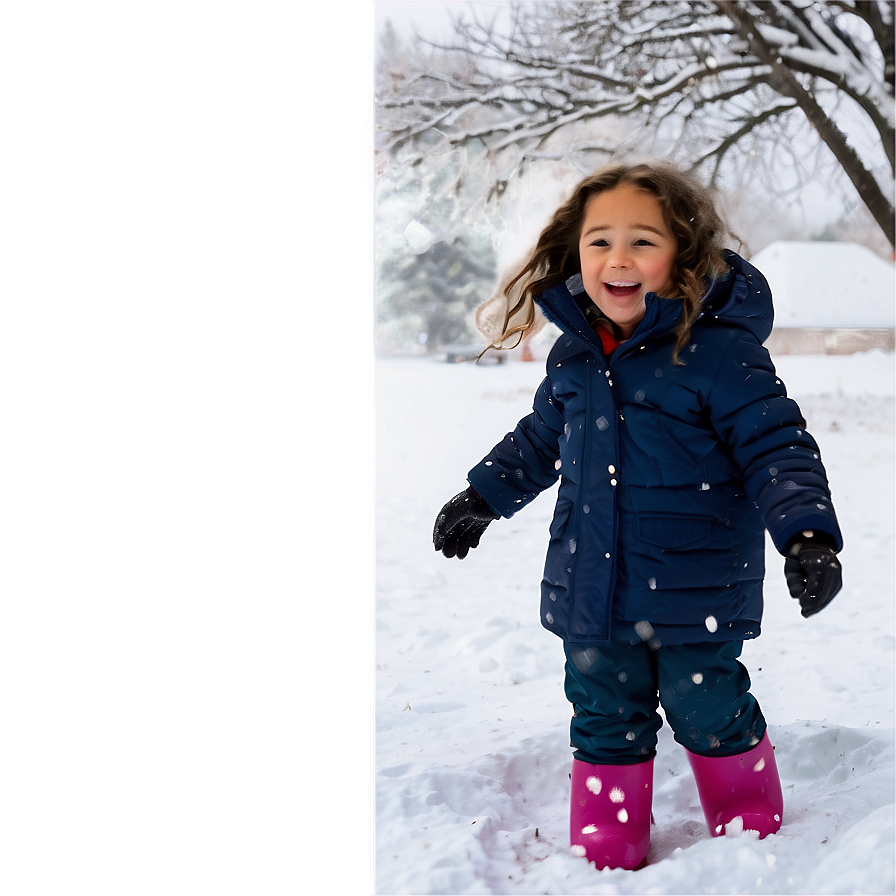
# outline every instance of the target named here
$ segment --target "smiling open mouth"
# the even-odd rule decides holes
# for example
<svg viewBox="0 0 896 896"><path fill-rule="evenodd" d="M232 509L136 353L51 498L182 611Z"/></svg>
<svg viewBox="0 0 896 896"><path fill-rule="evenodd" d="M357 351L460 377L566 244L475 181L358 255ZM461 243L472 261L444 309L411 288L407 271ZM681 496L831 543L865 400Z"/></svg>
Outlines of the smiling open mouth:
<svg viewBox="0 0 896 896"><path fill-rule="evenodd" d="M617 297L627 297L636 293L641 287L640 283L629 281L618 280L604 283L605 288L613 295Z"/></svg>

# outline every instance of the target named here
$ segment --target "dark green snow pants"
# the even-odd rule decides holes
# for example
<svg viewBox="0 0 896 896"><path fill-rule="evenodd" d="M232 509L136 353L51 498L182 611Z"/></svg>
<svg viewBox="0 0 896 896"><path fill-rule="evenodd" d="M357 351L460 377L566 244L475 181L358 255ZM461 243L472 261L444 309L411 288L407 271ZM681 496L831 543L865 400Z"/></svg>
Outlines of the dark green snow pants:
<svg viewBox="0 0 896 896"><path fill-rule="evenodd" d="M595 764L634 764L647 760L656 754L657 735L663 720L657 711L660 704L677 742L693 753L710 756L728 756L745 752L757 744L767 729L759 704L749 692L750 678L746 668L739 662L743 641L665 646L653 650L645 643L632 644L627 641L591 646L566 646L565 692L574 709L570 732L576 758Z"/></svg>

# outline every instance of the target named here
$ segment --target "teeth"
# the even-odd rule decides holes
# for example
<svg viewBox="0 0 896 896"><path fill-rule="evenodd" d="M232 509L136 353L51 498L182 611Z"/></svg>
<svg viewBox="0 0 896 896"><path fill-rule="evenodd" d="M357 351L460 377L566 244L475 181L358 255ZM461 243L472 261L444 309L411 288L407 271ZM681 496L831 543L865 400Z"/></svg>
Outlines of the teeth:
<svg viewBox="0 0 896 896"><path fill-rule="evenodd" d="M621 287L634 287L639 286L639 283L630 281L608 281L608 286Z"/></svg>

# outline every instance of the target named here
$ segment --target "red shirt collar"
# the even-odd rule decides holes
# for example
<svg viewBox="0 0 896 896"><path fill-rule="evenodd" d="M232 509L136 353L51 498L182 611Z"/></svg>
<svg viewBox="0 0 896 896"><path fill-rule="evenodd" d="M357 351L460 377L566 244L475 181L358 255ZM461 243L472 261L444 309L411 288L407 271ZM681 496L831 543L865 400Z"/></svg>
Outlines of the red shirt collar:
<svg viewBox="0 0 896 896"><path fill-rule="evenodd" d="M620 341L616 340L612 334L602 325L598 321L593 328L600 339L606 356L609 357L616 348L620 345Z"/></svg>

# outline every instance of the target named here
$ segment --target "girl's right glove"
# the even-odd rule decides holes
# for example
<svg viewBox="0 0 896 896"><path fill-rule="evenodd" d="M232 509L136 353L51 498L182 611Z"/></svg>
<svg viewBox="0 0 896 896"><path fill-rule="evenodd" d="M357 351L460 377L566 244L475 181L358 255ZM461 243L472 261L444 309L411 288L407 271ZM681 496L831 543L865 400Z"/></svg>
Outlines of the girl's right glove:
<svg viewBox="0 0 896 896"><path fill-rule="evenodd" d="M801 615L805 618L812 616L828 605L842 588L842 576L841 567L833 548L822 541L808 538L792 543L787 551L784 567L785 577L791 596L799 600L801 607Z"/></svg>
<svg viewBox="0 0 896 896"><path fill-rule="evenodd" d="M477 547L482 534L490 522L498 518L480 495L470 486L446 503L437 516L433 533L434 550L440 551L447 557L465 558L470 549Z"/></svg>

